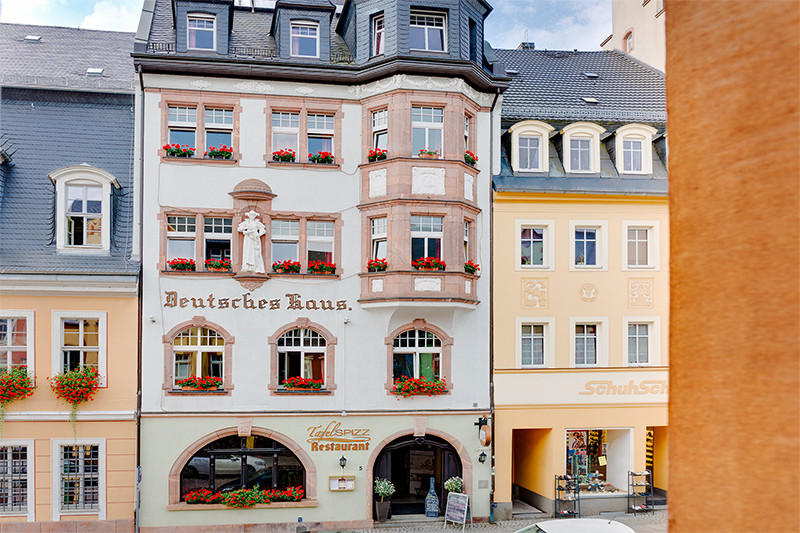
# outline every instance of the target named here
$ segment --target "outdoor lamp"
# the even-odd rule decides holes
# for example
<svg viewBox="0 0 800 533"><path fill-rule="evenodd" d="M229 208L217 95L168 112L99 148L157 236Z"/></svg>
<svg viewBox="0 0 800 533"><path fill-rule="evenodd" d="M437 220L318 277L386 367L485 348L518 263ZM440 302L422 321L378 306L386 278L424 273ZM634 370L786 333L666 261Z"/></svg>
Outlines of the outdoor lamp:
<svg viewBox="0 0 800 533"><path fill-rule="evenodd" d="M479 463L484 464L487 456L485 452L481 452L481 453L478 458Z"/></svg>
<svg viewBox="0 0 800 533"><path fill-rule="evenodd" d="M339 459L339 463L342 469L344 469L346 465L347 459L343 456Z"/></svg>

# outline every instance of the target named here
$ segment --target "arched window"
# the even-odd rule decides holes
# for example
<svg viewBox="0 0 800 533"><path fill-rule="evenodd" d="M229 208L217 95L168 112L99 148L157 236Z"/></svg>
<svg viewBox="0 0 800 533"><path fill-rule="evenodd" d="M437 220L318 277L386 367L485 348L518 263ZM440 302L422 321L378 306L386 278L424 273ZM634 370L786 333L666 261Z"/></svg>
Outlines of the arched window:
<svg viewBox="0 0 800 533"><path fill-rule="evenodd" d="M265 490L284 490L288 488L301 486L305 489L306 473L301 461L288 447L275 440L261 436L241 437L237 435L231 435L213 441L205 445L186 462L180 473L180 498L182 502L188 492L204 488L216 492L224 492L257 486Z"/></svg>
<svg viewBox="0 0 800 533"><path fill-rule="evenodd" d="M174 368L174 380L176 388L179 388L178 381L193 377L201 378L210 377L216 377L222 379L224 375L224 338L214 330L206 327L189 327L178 334L173 340Z"/></svg>
<svg viewBox="0 0 800 533"><path fill-rule="evenodd" d="M395 338L393 344L393 376L395 380L404 377L418 378L423 377L429 380L436 380L441 379L441 358L442 344L440 338L428 331L413 329L399 334Z"/></svg>
<svg viewBox="0 0 800 533"><path fill-rule="evenodd" d="M309 328L297 328L284 333L278 340L278 381L283 388L285 380L296 377L317 381L322 381L324 386L325 368L325 357L326 339L319 333Z"/></svg>
<svg viewBox="0 0 800 533"><path fill-rule="evenodd" d="M534 172L549 172L549 135L554 130L553 126L540 121L526 120L515 124L509 129L512 139L511 151L512 155L512 167L515 171Z"/></svg>

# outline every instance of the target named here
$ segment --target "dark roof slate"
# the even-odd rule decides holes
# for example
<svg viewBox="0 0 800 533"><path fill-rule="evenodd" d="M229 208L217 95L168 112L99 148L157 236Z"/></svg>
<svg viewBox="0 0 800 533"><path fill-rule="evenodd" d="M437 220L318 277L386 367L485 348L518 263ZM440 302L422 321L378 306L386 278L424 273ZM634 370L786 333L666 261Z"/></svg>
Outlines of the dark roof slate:
<svg viewBox="0 0 800 533"><path fill-rule="evenodd" d="M551 51L494 49L507 70L517 70L518 74L512 75L510 85L503 95L502 115L504 120L544 119L661 123L666 122L665 80L663 73L640 63L618 51ZM597 98L598 104L585 103L581 97ZM583 72L592 72L599 75L596 79L587 78Z"/></svg>
<svg viewBox="0 0 800 533"><path fill-rule="evenodd" d="M554 193L628 195L667 196L668 190L668 180L655 178L614 178L592 177L567 177L498 175L493 177L493 188L498 191L507 192L531 192Z"/></svg>
<svg viewBox="0 0 800 533"><path fill-rule="evenodd" d="M90 30L76 28L0 23L0 87L31 87L70 90L120 92L132 93L134 89L135 75L131 53L133 46L134 33ZM86 76L87 68L104 68L103 76ZM26 42L25 37L29 35L42 36L38 42Z"/></svg>

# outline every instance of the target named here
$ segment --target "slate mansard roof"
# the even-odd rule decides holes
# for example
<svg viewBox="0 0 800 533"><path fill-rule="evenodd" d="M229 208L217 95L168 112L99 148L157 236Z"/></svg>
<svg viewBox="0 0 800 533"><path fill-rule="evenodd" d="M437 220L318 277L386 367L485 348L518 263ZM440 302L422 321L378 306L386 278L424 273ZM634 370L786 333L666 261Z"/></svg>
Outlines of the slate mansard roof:
<svg viewBox="0 0 800 533"><path fill-rule="evenodd" d="M134 34L24 25L0 24L0 47L12 42L0 54L0 144L11 156L11 161L0 165L0 274L136 274L140 263L131 260L133 227L134 96L132 90L135 78L130 54ZM56 250L56 189L48 175L58 169L83 164L101 169L115 176L121 188L112 187L110 250L104 254L60 253ZM104 69L104 76L84 80L88 66ZM39 43L19 42L27 35L41 35Z"/></svg>

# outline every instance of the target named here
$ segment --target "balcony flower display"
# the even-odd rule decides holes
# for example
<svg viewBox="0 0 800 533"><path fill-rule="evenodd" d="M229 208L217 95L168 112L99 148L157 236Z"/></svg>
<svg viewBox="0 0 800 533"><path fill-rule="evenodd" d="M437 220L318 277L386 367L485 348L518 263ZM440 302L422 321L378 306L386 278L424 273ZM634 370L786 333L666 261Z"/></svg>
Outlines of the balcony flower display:
<svg viewBox="0 0 800 533"><path fill-rule="evenodd" d="M480 270L480 265L473 262L474 261L468 260L464 265L465 272L471 274L475 275L477 271Z"/></svg>
<svg viewBox="0 0 800 533"><path fill-rule="evenodd" d="M318 390L322 388L323 384L323 380L319 380L309 379L297 376L295 377L291 377L282 381L282 385L288 390Z"/></svg>
<svg viewBox="0 0 800 533"><path fill-rule="evenodd" d="M314 163L325 164L334 164L334 157L332 153L323 151L321 151L313 155L310 152L308 155L309 161Z"/></svg>
<svg viewBox="0 0 800 533"><path fill-rule="evenodd" d="M396 395L405 397L417 395L426 395L431 396L445 394L447 391L445 380L434 379L428 380L423 376L419 378L411 378L406 375L394 380L394 385L390 392Z"/></svg>
<svg viewBox="0 0 800 533"><path fill-rule="evenodd" d="M314 274L334 274L336 269L336 264L323 261L309 261L307 272Z"/></svg>
<svg viewBox="0 0 800 533"><path fill-rule="evenodd" d="M282 149L272 153L272 161L289 162L294 162L296 159L296 151L289 149Z"/></svg>
<svg viewBox="0 0 800 533"><path fill-rule="evenodd" d="M35 382L34 378L28 375L27 367L24 365L12 367L10 370L4 369L0 370L0 439L2 439L6 407L9 404L17 400L26 398L32 394L35 388Z"/></svg>
<svg viewBox="0 0 800 533"><path fill-rule="evenodd" d="M367 267L369 272L382 272L387 270L388 266L387 260L384 258L376 258L368 261Z"/></svg>
<svg viewBox="0 0 800 533"><path fill-rule="evenodd" d="M250 508L258 504L268 504L274 501L301 501L304 496L304 490L302 486L292 487L282 490L261 490L257 484L253 488L224 492L213 492L204 488L191 491L185 494L183 498L187 504L221 504L238 509Z"/></svg>
<svg viewBox="0 0 800 533"><path fill-rule="evenodd" d="M226 272L231 270L231 263L229 259L207 259L205 262L205 268L209 271Z"/></svg>
<svg viewBox="0 0 800 533"><path fill-rule="evenodd" d="M77 436L76 420L77 418L77 408L81 404L92 400L99 387L100 379L98 371L94 367L85 366L54 376L51 380L51 388L57 397L67 403L71 404L70 422L72 423L74 436Z"/></svg>
<svg viewBox="0 0 800 533"><path fill-rule="evenodd" d="M439 159L439 154L438 150L433 150L428 148L424 148L419 150L418 157L428 159Z"/></svg>
<svg viewBox="0 0 800 533"><path fill-rule="evenodd" d="M232 159L232 148L222 144L219 148L213 146L208 148L208 149L204 154L205 157L213 159Z"/></svg>
<svg viewBox="0 0 800 533"><path fill-rule="evenodd" d="M466 163L473 166L477 163L478 159L478 158L475 154L470 151L467 150L464 155L464 159L465 163Z"/></svg>
<svg viewBox="0 0 800 533"><path fill-rule="evenodd" d="M444 270L446 267L446 263L434 257L422 257L412 262L412 266L417 270L436 271Z"/></svg>
<svg viewBox="0 0 800 533"><path fill-rule="evenodd" d="M183 258L176 258L167 262L167 264L171 270L190 271L195 271L195 262L193 259Z"/></svg>
<svg viewBox="0 0 800 533"><path fill-rule="evenodd" d="M211 376L207 376L205 377L192 377L175 381L176 385L180 387L184 390L215 390L222 386L223 382L222 378Z"/></svg>
<svg viewBox="0 0 800 533"><path fill-rule="evenodd" d="M377 149L370 150L368 156L368 162L372 162L384 160L387 158L388 151L376 148Z"/></svg>
<svg viewBox="0 0 800 533"><path fill-rule="evenodd" d="M162 147L165 151L167 156L174 157L193 157L195 152L195 147L188 147L188 145L171 144L167 144Z"/></svg>
<svg viewBox="0 0 800 533"><path fill-rule="evenodd" d="M285 260L287 261L277 261L272 264L272 268L273 272L278 273L299 273L301 269L301 265L299 261Z"/></svg>

